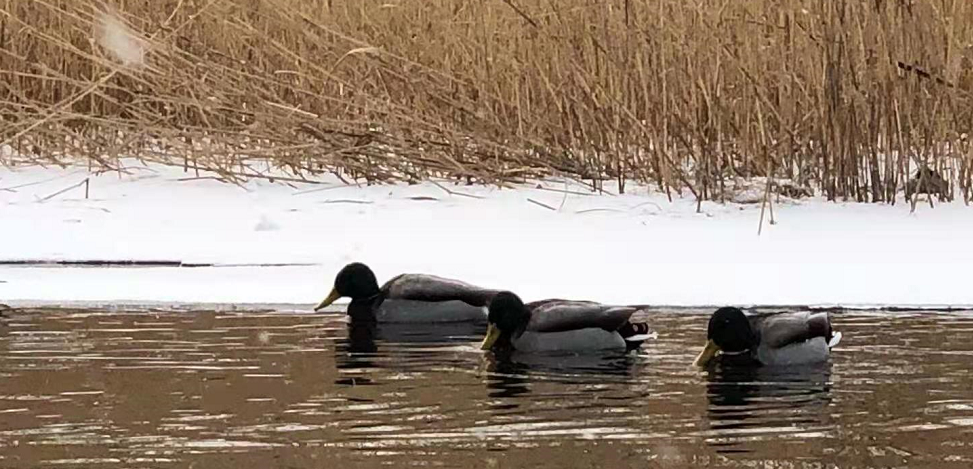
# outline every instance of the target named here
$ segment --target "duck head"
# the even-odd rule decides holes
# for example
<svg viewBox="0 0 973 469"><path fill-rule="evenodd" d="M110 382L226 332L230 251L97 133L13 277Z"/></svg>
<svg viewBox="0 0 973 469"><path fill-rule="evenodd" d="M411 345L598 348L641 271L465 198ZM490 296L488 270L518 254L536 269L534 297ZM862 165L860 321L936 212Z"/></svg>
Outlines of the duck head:
<svg viewBox="0 0 973 469"><path fill-rule="evenodd" d="M720 352L729 353L740 353L751 349L756 345L758 340L746 316L739 308L731 307L724 307L717 310L709 320L707 331L707 342L703 350L694 361L694 365L704 367Z"/></svg>
<svg viewBox="0 0 973 469"><path fill-rule="evenodd" d="M509 345L510 341L522 335L526 329L531 317L531 313L517 295L508 291L501 291L492 298L488 307L488 329L484 340L481 345L481 349L488 350L500 345Z"/></svg>
<svg viewBox="0 0 973 469"><path fill-rule="evenodd" d="M355 262L357 263L350 263L340 270L336 276L333 287L329 295L318 305L313 310L318 311L330 305L339 298L348 297L353 301L367 299L376 295L380 292L376 277L370 268L364 264Z"/></svg>

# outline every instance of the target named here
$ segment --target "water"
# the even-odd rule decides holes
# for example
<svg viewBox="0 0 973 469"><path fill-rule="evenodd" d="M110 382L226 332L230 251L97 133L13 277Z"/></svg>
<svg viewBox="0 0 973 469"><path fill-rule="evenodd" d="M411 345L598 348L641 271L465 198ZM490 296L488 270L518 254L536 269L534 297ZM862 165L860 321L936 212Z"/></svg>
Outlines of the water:
<svg viewBox="0 0 973 469"><path fill-rule="evenodd" d="M515 356L500 363L476 349L483 330L477 326L349 328L340 315L190 312L37 310L8 313L0 326L0 467L432 467L667 467L880 468L892 467L967 468L973 464L973 314L838 313L834 321L845 336L830 364L781 372L768 369L706 373L689 367L701 344L706 318L702 313L660 312L650 318L659 336L637 356Z"/></svg>

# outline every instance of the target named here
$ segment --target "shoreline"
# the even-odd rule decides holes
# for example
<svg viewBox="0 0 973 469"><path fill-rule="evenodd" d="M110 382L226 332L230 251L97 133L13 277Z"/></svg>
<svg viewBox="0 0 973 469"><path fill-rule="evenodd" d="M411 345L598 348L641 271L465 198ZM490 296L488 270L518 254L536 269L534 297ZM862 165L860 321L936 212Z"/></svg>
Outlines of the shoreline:
<svg viewBox="0 0 973 469"><path fill-rule="evenodd" d="M12 300L0 305L10 308L1 312L36 310L71 311L80 310L87 311L120 310L137 313L176 312L194 313L201 312L256 314L260 313L309 316L344 316L347 303L337 302L322 311L313 311L314 303L226 303L147 301L135 300L95 301ZM778 305L748 304L722 305L676 305L654 304L644 306L641 311L651 314L693 314L708 315L721 306L734 306L749 311L767 312L772 311L808 311L838 313L881 313L894 315L903 314L946 314L973 315L973 304L959 305L813 305L784 304Z"/></svg>
<svg viewBox="0 0 973 469"><path fill-rule="evenodd" d="M206 176L189 178L180 168L158 165L131 165L129 173L90 174L81 168L0 168L0 264L0 302L138 302L239 304L313 304L326 294L337 271L348 262L361 261L373 266L380 283L402 272L429 273L494 288L511 289L528 300L555 297L585 299L618 304L653 304L692 308L709 305L944 306L973 306L973 290L966 286L973 259L965 233L973 232L971 210L960 201L911 210L908 205L829 202L819 197L774 203L775 224L764 223L758 236L762 204L698 202L690 196L672 198L644 186L630 186L625 194L599 195L569 181L536 181L512 188L425 183L347 186L330 175L311 187L258 179L234 186Z"/></svg>

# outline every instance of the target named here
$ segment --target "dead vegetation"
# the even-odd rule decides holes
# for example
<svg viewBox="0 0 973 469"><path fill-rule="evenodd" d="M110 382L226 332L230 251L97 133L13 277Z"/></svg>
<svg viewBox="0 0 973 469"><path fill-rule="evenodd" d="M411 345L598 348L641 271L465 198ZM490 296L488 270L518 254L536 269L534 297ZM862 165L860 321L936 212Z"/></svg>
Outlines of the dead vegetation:
<svg viewBox="0 0 973 469"><path fill-rule="evenodd" d="M728 184L739 178L783 179L799 188L815 188L832 200L893 201L920 167L931 167L968 201L973 195L973 159L968 135L973 121L973 6L966 0L701 0L427 1L239 0L121 0L107 4L95 1L7 0L0 3L0 127L1 162L62 164L85 157L93 166L112 168L121 156L217 170L229 178L260 176L252 162L269 160L301 177L323 171L368 181L419 180L433 176L488 183L556 174L587 180L596 188L606 179L649 181L665 192L686 191L700 199L728 200ZM122 22L111 24L111 11L117 11Z"/></svg>

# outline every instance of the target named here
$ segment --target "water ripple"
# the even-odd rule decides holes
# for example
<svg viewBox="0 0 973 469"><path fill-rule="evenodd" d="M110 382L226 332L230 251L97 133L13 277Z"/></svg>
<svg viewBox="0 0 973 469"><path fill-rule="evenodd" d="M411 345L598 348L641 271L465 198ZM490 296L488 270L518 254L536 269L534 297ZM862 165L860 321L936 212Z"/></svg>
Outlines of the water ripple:
<svg viewBox="0 0 973 469"><path fill-rule="evenodd" d="M498 358L477 350L483 326L460 325L368 327L347 325L341 315L125 310L107 311L35 310L10 314L0 335L0 467L207 467L222 464L226 455L241 455L252 467L320 467L332 462L347 466L481 466L764 467L969 467L973 459L973 398L969 359L973 354L973 318L970 314L888 313L836 313L835 322L846 336L831 363L789 370L719 368L702 372L689 366L702 341L706 317L699 312L658 312L650 318L659 336L636 355L512 355Z"/></svg>

